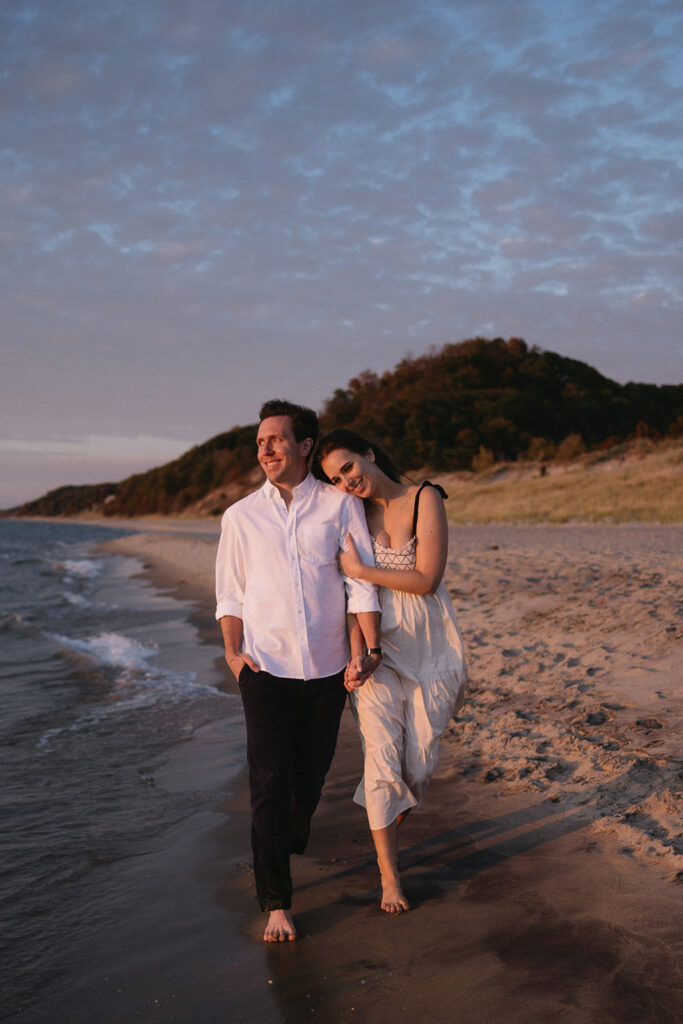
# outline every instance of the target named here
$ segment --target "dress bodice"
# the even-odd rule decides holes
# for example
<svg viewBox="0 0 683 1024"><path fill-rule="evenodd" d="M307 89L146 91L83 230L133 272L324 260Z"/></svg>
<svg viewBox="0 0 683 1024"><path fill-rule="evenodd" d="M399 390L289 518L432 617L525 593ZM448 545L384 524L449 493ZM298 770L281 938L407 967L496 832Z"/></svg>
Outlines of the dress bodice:
<svg viewBox="0 0 683 1024"><path fill-rule="evenodd" d="M402 570L408 570L416 568L416 533L420 495L425 487L432 487L439 491L443 498L447 497L446 492L437 484L433 484L429 481L424 481L420 486L415 496L412 527L412 536L400 549L385 547L371 537L376 566L380 568L386 568Z"/></svg>
<svg viewBox="0 0 683 1024"><path fill-rule="evenodd" d="M400 549L395 549L381 545L372 537L372 543L376 567L404 570L414 569L416 565L416 537L412 536Z"/></svg>

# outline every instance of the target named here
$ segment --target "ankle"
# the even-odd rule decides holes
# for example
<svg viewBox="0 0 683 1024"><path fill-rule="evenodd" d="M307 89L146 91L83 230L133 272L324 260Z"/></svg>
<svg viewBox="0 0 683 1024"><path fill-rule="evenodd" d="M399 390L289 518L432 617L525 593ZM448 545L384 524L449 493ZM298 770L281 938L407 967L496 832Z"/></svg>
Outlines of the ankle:
<svg viewBox="0 0 683 1024"><path fill-rule="evenodd" d="M381 881L383 885L393 884L400 887L400 875L397 866L391 865L382 867L380 864L379 870Z"/></svg>

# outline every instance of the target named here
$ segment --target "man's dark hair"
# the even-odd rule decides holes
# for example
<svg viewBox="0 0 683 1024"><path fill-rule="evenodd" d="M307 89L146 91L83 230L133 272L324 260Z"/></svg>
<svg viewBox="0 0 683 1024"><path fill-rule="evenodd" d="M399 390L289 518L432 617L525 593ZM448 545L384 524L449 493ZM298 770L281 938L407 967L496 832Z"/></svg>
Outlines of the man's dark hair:
<svg viewBox="0 0 683 1024"><path fill-rule="evenodd" d="M287 416L291 418L295 440L299 443L309 438L313 441L312 449L314 448L318 435L318 420L317 415L312 409L295 404L285 400L277 399L272 399L263 404L259 413L259 423L267 418L275 416Z"/></svg>

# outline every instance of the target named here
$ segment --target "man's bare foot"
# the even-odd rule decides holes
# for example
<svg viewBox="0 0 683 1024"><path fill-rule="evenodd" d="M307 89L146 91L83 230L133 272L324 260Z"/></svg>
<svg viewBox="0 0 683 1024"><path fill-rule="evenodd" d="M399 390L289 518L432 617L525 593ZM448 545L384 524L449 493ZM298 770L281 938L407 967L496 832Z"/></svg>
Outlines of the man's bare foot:
<svg viewBox="0 0 683 1024"><path fill-rule="evenodd" d="M381 909L388 913L396 914L408 911L410 907L398 881L391 881L387 883L382 882L382 890Z"/></svg>
<svg viewBox="0 0 683 1024"><path fill-rule="evenodd" d="M291 915L288 910L279 909L270 911L269 919L264 934L264 942L277 942L294 941L297 936L296 929L293 923Z"/></svg>

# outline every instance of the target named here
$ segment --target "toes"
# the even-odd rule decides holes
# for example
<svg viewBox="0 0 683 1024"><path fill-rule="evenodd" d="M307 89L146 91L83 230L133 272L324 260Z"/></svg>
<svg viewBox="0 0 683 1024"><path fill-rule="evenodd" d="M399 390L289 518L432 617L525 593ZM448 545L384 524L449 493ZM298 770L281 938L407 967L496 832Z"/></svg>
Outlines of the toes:
<svg viewBox="0 0 683 1024"><path fill-rule="evenodd" d="M277 930L266 930L263 937L265 942L280 942L295 941L297 937L296 932L291 932L287 930L275 929Z"/></svg>
<svg viewBox="0 0 683 1024"><path fill-rule="evenodd" d="M272 911L264 932L263 938L265 942L281 942L294 941L297 936L296 930L290 916L287 912L279 911Z"/></svg>
<svg viewBox="0 0 683 1024"><path fill-rule="evenodd" d="M381 908L385 912L393 914L399 914L409 910L409 906L407 902L399 901L382 901Z"/></svg>
<svg viewBox="0 0 683 1024"><path fill-rule="evenodd" d="M382 909L390 913L399 913L408 909L409 905L400 886L394 884L382 887L380 904Z"/></svg>

